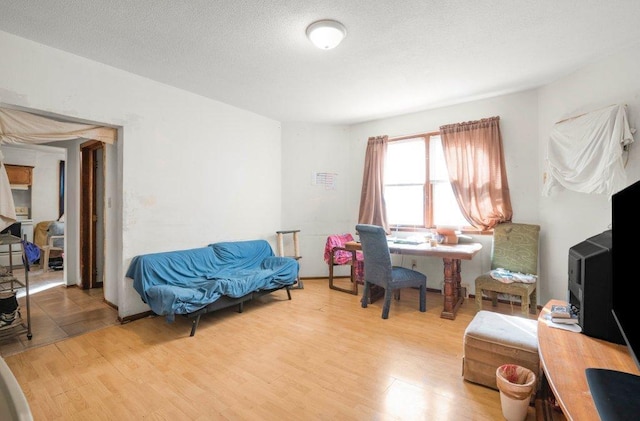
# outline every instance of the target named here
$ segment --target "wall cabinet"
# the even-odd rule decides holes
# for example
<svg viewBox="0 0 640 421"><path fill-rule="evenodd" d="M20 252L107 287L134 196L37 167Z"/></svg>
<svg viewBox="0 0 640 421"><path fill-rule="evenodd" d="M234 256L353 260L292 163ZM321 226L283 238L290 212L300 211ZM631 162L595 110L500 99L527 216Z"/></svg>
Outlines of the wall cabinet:
<svg viewBox="0 0 640 421"><path fill-rule="evenodd" d="M33 166L6 164L4 165L6 170L12 193L17 218L19 221L31 218L31 208L32 202L31 197L31 193L33 181Z"/></svg>
<svg viewBox="0 0 640 421"><path fill-rule="evenodd" d="M17 165L5 164L5 166L10 185L32 186L32 173L33 167L29 166Z"/></svg>

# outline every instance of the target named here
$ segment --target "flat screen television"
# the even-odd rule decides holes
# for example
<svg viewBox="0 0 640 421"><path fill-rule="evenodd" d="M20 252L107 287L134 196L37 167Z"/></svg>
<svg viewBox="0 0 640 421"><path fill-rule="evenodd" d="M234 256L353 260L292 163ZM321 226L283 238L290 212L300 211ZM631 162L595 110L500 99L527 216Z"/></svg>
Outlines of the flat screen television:
<svg viewBox="0 0 640 421"><path fill-rule="evenodd" d="M636 245L640 236L640 215L635 206L640 198L640 180L613 195L612 200L612 283L611 288L613 316L636 366L640 369L640 333L638 326L634 326L640 319L636 302L640 289L640 265L636 264L639 259ZM587 368L586 375L592 396L600 417L604 421L638 419L640 412L640 376L613 370L598 368Z"/></svg>

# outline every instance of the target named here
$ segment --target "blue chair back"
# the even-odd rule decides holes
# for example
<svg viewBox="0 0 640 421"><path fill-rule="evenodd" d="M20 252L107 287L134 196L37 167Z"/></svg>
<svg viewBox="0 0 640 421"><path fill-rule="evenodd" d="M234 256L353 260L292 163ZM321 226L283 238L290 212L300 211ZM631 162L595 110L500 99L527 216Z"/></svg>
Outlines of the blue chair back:
<svg viewBox="0 0 640 421"><path fill-rule="evenodd" d="M364 271L365 281L387 288L386 287L392 278L392 264L386 234L382 227L374 225L362 224L358 224L355 229L358 232L364 256Z"/></svg>

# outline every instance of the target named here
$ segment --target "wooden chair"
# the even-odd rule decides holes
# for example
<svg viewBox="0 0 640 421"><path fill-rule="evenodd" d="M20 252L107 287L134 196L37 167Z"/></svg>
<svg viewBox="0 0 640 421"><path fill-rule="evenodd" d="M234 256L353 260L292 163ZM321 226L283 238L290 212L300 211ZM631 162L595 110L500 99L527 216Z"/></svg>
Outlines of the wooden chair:
<svg viewBox="0 0 640 421"><path fill-rule="evenodd" d="M354 240L353 236L349 233L338 235L330 235L327 239L324 251L324 259L329 268L329 285L330 289L346 292L354 295L358 295L358 284L364 284L363 277L364 270L363 255L362 251L348 250L344 247L346 243ZM345 288L335 285L334 280L334 266L351 265L351 273L350 277L351 283L351 288Z"/></svg>
<svg viewBox="0 0 640 421"><path fill-rule="evenodd" d="M393 294L396 299L400 299L400 288L419 288L419 311L426 312L426 291L427 277L422 273L409 269L392 265L390 253L385 232L382 227L374 225L358 224L356 228L360 238L364 259L364 290L361 302L362 307L366 308L369 302L369 293L372 285L377 285L385 289L382 319L387 319Z"/></svg>
<svg viewBox="0 0 640 421"><path fill-rule="evenodd" d="M540 226L538 225L515 223L503 223L494 227L493 242L491 256L491 270L501 268L511 272L537 276ZM499 293L521 296L521 310L523 315L527 317L527 313L536 314L537 310L537 300L536 295L537 277L533 283L515 282L507 283L494 279L489 272L477 277L475 281L475 298L478 311L482 310L482 303L483 291L491 298L492 306L497 306L497 298Z"/></svg>

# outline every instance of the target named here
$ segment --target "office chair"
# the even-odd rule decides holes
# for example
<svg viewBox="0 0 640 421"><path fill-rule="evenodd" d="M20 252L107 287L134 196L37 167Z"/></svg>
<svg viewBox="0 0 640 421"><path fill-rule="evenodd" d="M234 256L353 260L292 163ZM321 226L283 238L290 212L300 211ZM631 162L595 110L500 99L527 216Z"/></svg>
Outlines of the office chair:
<svg viewBox="0 0 640 421"><path fill-rule="evenodd" d="M367 308L369 292L372 285L377 285L385 289L382 319L387 319L392 295L397 299L401 298L399 292L401 288L415 287L419 288L419 308L421 312L426 312L426 291L427 277L422 273L409 269L392 265L390 253L385 232L382 227L374 225L358 224L356 227L360 240L364 257L364 292L361 300L362 308Z"/></svg>
<svg viewBox="0 0 640 421"><path fill-rule="evenodd" d="M482 310L482 296L484 291L491 298L492 306L497 306L497 293L521 296L521 312L526 318L528 312L535 315L537 311L536 287L537 287L538 250L540 225L522 224L521 223L502 223L494 227L492 251L491 251L491 271L477 277L475 281L475 298L478 311ZM531 275L533 282L530 283L511 281L508 278L503 280L495 279L491 276L491 271L513 273L517 276L524 274L524 275ZM504 269L505 271L496 271L497 269Z"/></svg>

